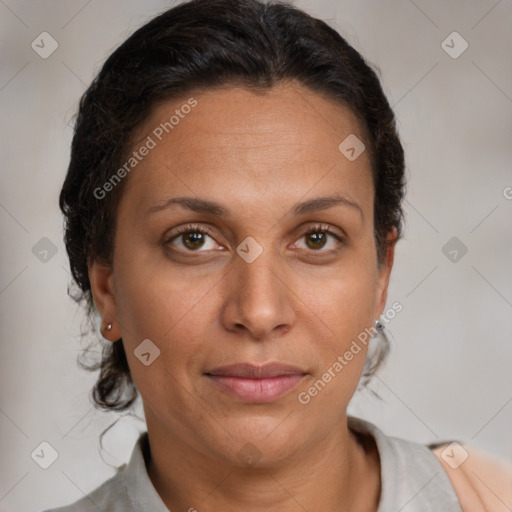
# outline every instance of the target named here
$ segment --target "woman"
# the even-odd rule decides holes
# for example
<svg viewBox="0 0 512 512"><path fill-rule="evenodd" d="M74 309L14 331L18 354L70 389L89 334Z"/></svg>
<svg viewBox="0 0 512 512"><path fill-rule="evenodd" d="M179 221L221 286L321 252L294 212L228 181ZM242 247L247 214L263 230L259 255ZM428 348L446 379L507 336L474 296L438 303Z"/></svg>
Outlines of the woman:
<svg viewBox="0 0 512 512"><path fill-rule="evenodd" d="M139 438L130 460L116 475L82 500L58 511L216 511L220 510L349 511L459 511L506 510L511 504L510 469L457 442L429 447L384 435L374 424L346 415L347 406L361 379L369 379L387 350L370 350L370 340L384 337L382 322L395 245L401 234L404 157L392 112L374 72L351 46L326 24L290 6L250 0L194 0L170 9L137 31L111 55L81 101L68 172L59 201L66 220L65 240L73 275L91 309L101 315L101 334L112 343L106 348L93 396L99 408L127 410L141 393L148 431Z"/></svg>

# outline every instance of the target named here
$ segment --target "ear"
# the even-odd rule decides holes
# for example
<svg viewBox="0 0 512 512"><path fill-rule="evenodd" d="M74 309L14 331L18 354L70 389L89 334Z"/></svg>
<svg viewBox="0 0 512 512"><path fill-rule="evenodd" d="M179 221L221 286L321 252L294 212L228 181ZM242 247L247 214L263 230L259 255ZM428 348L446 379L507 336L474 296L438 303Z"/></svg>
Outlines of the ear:
<svg viewBox="0 0 512 512"><path fill-rule="evenodd" d="M378 270L378 283L376 295L376 305L375 318L379 318L383 312L386 304L390 274L393 266L395 246L398 238L398 231L394 226L391 231L388 233L386 241L386 249L383 261L381 263Z"/></svg>
<svg viewBox="0 0 512 512"><path fill-rule="evenodd" d="M88 262L88 272L94 303L102 318L101 330L103 337L111 341L115 341L121 338L120 326L117 320L117 307L115 298L112 266L97 259L90 258ZM112 323L112 329L107 332L105 328L108 323Z"/></svg>

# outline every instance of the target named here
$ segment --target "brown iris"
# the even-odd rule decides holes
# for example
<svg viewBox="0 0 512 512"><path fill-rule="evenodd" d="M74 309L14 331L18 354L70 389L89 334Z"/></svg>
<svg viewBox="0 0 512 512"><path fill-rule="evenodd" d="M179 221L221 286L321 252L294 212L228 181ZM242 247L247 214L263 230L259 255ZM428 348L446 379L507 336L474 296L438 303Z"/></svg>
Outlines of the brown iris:
<svg viewBox="0 0 512 512"><path fill-rule="evenodd" d="M326 234L322 232L313 232L305 234L306 238L308 247L312 249L319 249L323 247L324 247L326 240ZM312 240L312 243L309 242Z"/></svg>
<svg viewBox="0 0 512 512"><path fill-rule="evenodd" d="M200 248L204 242L204 234L199 232L189 232L191 233L186 233L182 235L184 244L187 248L192 250Z"/></svg>

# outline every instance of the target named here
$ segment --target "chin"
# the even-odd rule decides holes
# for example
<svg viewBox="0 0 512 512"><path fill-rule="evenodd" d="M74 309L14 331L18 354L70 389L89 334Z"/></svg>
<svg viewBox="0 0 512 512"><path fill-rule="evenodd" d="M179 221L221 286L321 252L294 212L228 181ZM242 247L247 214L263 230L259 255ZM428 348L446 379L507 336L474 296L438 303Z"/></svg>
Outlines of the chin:
<svg viewBox="0 0 512 512"><path fill-rule="evenodd" d="M271 415L246 417L242 419L230 422L224 425L226 435L222 439L210 440L207 443L209 447L216 446L215 452L223 454L229 463L239 467L258 468L269 468L292 457L306 445L311 438L307 433L304 422L295 424L286 414L282 414L277 418Z"/></svg>

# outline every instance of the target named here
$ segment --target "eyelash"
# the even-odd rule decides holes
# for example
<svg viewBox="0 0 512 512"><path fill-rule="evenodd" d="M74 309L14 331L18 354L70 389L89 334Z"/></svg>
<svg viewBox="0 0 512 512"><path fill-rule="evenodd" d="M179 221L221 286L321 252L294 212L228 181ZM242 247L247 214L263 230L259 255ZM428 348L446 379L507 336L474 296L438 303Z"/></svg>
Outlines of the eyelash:
<svg viewBox="0 0 512 512"><path fill-rule="evenodd" d="M320 234L320 233L329 235L335 238L340 244L334 249L325 251L321 249L317 250L310 250L311 253L332 254L337 251L344 242L342 237L331 230L328 225L322 224L316 224L318 225L310 226L299 238L299 239L312 234ZM213 231L207 227L196 225L184 225L186 226L179 227L173 235L165 241L165 245L169 244L182 235L193 233L199 233L208 235L212 238L214 238ZM188 253L201 252L205 251L195 251L187 250Z"/></svg>

